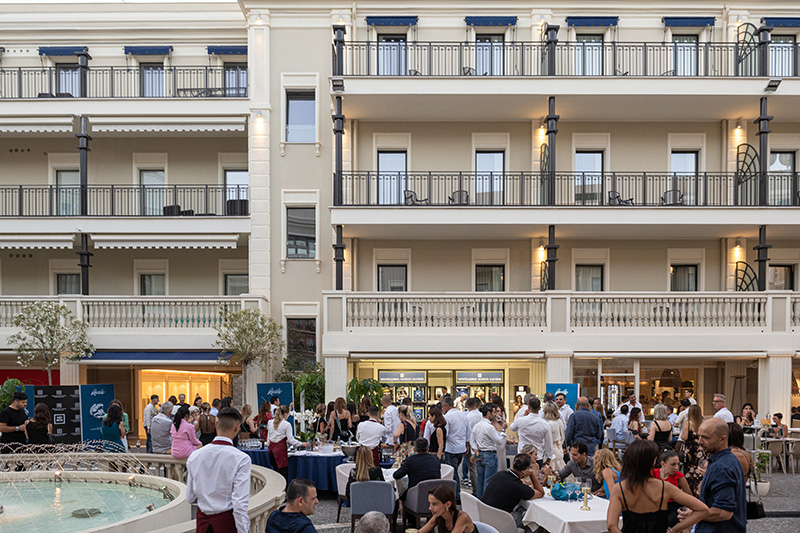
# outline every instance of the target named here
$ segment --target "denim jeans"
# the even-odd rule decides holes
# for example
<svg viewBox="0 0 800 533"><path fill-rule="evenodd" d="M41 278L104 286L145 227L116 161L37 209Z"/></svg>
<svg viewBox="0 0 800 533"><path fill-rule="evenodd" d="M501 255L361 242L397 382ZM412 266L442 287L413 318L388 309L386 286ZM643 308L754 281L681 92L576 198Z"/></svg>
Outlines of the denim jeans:
<svg viewBox="0 0 800 533"><path fill-rule="evenodd" d="M454 468L454 479L456 483L456 497L459 502L460 500L460 486L459 467L464 457L464 453L454 453L444 452L444 463L449 465Z"/></svg>
<svg viewBox="0 0 800 533"><path fill-rule="evenodd" d="M152 442L150 430L149 428L145 427L146 437L146 453L153 453L152 446Z"/></svg>
<svg viewBox="0 0 800 533"><path fill-rule="evenodd" d="M477 468L477 487L475 491L475 495L478 499L482 499L482 497L491 477L498 471L498 463L497 452L493 451L482 451L478 457Z"/></svg>

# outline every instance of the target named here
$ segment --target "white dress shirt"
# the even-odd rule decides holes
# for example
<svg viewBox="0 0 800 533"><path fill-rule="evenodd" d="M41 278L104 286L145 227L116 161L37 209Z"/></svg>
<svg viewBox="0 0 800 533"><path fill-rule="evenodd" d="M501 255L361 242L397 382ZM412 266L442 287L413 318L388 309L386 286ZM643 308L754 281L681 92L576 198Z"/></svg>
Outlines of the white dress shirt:
<svg viewBox="0 0 800 533"><path fill-rule="evenodd" d="M430 438L433 433L435 428L433 423L429 420L428 420L425 425L423 437L430 443Z"/></svg>
<svg viewBox="0 0 800 533"><path fill-rule="evenodd" d="M271 420L267 422L268 436L268 441L271 443L276 443L282 440L286 439L288 445L299 446L303 444L295 438L291 425L288 421L283 420L279 423L278 428L274 428L274 421Z"/></svg>
<svg viewBox="0 0 800 533"><path fill-rule="evenodd" d="M386 429L380 422L371 418L369 420L358 424L356 436L356 440L360 445L365 446L371 449L379 445L384 438ZM425 426L433 426L430 422Z"/></svg>
<svg viewBox="0 0 800 533"><path fill-rule="evenodd" d="M506 434L503 432L498 432L494 426L486 418L482 418L475 426L472 430L470 442L471 449L482 452L492 451L496 452L498 446L506 444ZM449 439L449 430L448 432L448 441Z"/></svg>
<svg viewBox="0 0 800 533"><path fill-rule="evenodd" d="M694 398L690 396L688 399L691 405L696 405L697 403L697 402Z"/></svg>
<svg viewBox="0 0 800 533"><path fill-rule="evenodd" d="M145 408L143 414L143 426L149 430L151 426L151 422L154 416L156 416L160 411L158 407L150 402Z"/></svg>
<svg viewBox="0 0 800 533"><path fill-rule="evenodd" d="M569 405L565 403L564 406L559 408L560 415L566 429L567 423L568 425L569 418L573 413L573 409Z"/></svg>
<svg viewBox="0 0 800 533"><path fill-rule="evenodd" d="M515 421L511 424L510 429L517 432L519 439L519 445L520 449L528 444L533 445L537 451L538 458L544 461L555 458L553 451L553 442L550 424L537 413L531 413Z"/></svg>
<svg viewBox="0 0 800 533"><path fill-rule="evenodd" d="M730 411L727 407L723 407L715 413L714 418L722 418L725 422L730 423L734 422L734 417Z"/></svg>
<svg viewBox="0 0 800 533"><path fill-rule="evenodd" d="M446 421L446 428L447 432L446 439L445 452L453 454L466 453L467 422L466 413L459 411L452 407L444 416Z"/></svg>
<svg viewBox="0 0 800 533"><path fill-rule="evenodd" d="M467 429L467 441L471 441L471 434L472 430L475 426L483 418L478 408L467 412L466 411ZM472 450L473 453L476 450Z"/></svg>
<svg viewBox="0 0 800 533"><path fill-rule="evenodd" d="M623 405L628 405L629 410L627 415L630 415L631 410L636 407L640 408L640 412L639 419L641 424L645 424L645 417L644 410L641 403L637 402L633 406L628 402ZM612 416L616 416L621 413L620 410L621 404L614 412Z"/></svg>
<svg viewBox="0 0 800 533"><path fill-rule="evenodd" d="M250 495L251 461L248 455L232 446L215 444L210 444L199 449L191 454L186 463L187 474L186 489L187 500L191 503L197 503L199 509L206 515L218 514L232 509L238 533L248 533L250 522L248 515L248 507ZM213 441L224 441L232 444L232 440L218 435Z"/></svg>
<svg viewBox="0 0 800 533"><path fill-rule="evenodd" d="M393 405L389 405L385 410L383 415L384 423L384 442L389 443L393 443L393 436L395 432L400 424L400 421L397 407Z"/></svg>
<svg viewBox="0 0 800 533"><path fill-rule="evenodd" d="M620 413L614 417L612 421L611 426L615 433L615 440L619 442L624 443L625 439L625 433L627 429L629 418L627 414L622 414Z"/></svg>
<svg viewBox="0 0 800 533"><path fill-rule="evenodd" d="M682 431L683 424L684 424L688 417L688 408L680 412L677 416L676 422L673 424L677 424L677 427Z"/></svg>

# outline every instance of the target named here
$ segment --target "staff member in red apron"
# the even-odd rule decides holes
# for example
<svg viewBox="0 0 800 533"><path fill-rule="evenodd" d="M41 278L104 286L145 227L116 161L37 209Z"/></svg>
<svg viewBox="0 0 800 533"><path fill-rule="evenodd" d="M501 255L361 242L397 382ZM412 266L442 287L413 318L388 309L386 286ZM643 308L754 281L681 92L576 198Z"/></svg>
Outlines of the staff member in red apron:
<svg viewBox="0 0 800 533"><path fill-rule="evenodd" d="M280 473L288 482L288 454L287 443L296 446L303 446L303 443L295 439L293 429L287 419L289 414L289 410L288 406L282 405L275 409L274 415L274 419L268 423L269 458L274 469Z"/></svg>
<svg viewBox="0 0 800 533"><path fill-rule="evenodd" d="M369 420L358 425L356 439L359 445L367 447L371 449L373 454L373 460L376 467L380 462L380 451L381 443L386 433L386 428L378 419L381 410L376 406L369 407Z"/></svg>

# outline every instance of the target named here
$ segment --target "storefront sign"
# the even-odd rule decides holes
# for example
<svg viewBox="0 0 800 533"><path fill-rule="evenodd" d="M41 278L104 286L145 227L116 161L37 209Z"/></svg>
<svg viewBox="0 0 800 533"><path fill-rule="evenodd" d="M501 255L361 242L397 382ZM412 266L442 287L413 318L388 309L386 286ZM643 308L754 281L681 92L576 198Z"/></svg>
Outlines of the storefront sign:
<svg viewBox="0 0 800 533"><path fill-rule="evenodd" d="M579 395L579 384L573 383L546 383L546 393L553 393L554 395L562 393L566 395L566 405L574 406Z"/></svg>
<svg viewBox="0 0 800 533"><path fill-rule="evenodd" d="M427 376L425 371L404 372L384 371L379 371L379 381L382 383L425 383L427 380Z"/></svg>
<svg viewBox="0 0 800 533"><path fill-rule="evenodd" d="M293 384L290 382L280 382L276 383L257 383L258 407L264 402L270 403L270 399L276 395L279 399L280 405L284 405L288 406L293 403L294 399ZM294 417L289 417L288 421L294 428ZM294 410L299 410L300 406L294 406Z"/></svg>
<svg viewBox="0 0 800 533"><path fill-rule="evenodd" d="M464 372L456 371L456 383L462 384L469 383L503 383L503 371L472 372Z"/></svg>
<svg viewBox="0 0 800 533"><path fill-rule="evenodd" d="M108 409L110 402L114 399L115 391L113 384L100 384L98 385L80 385L80 417L79 421L80 439L85 442L102 440L101 426ZM56 434L55 413L54 414L54 420L53 433Z"/></svg>

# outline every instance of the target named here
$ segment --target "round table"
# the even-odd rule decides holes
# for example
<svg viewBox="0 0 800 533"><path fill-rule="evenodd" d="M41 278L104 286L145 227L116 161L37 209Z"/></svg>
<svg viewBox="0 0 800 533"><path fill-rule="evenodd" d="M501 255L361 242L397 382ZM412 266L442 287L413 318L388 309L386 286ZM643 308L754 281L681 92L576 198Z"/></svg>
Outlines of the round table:
<svg viewBox="0 0 800 533"><path fill-rule="evenodd" d="M267 448L263 449L255 449L237 448L241 451L247 454L250 458L252 464L272 469L272 465L269 458L269 451Z"/></svg>
<svg viewBox="0 0 800 533"><path fill-rule="evenodd" d="M337 466L347 461L347 457L343 453L339 452L327 454L322 454L315 452L302 451L289 453L289 481L298 478L309 479L315 483L317 490L333 491L337 491L336 471L335 470Z"/></svg>

